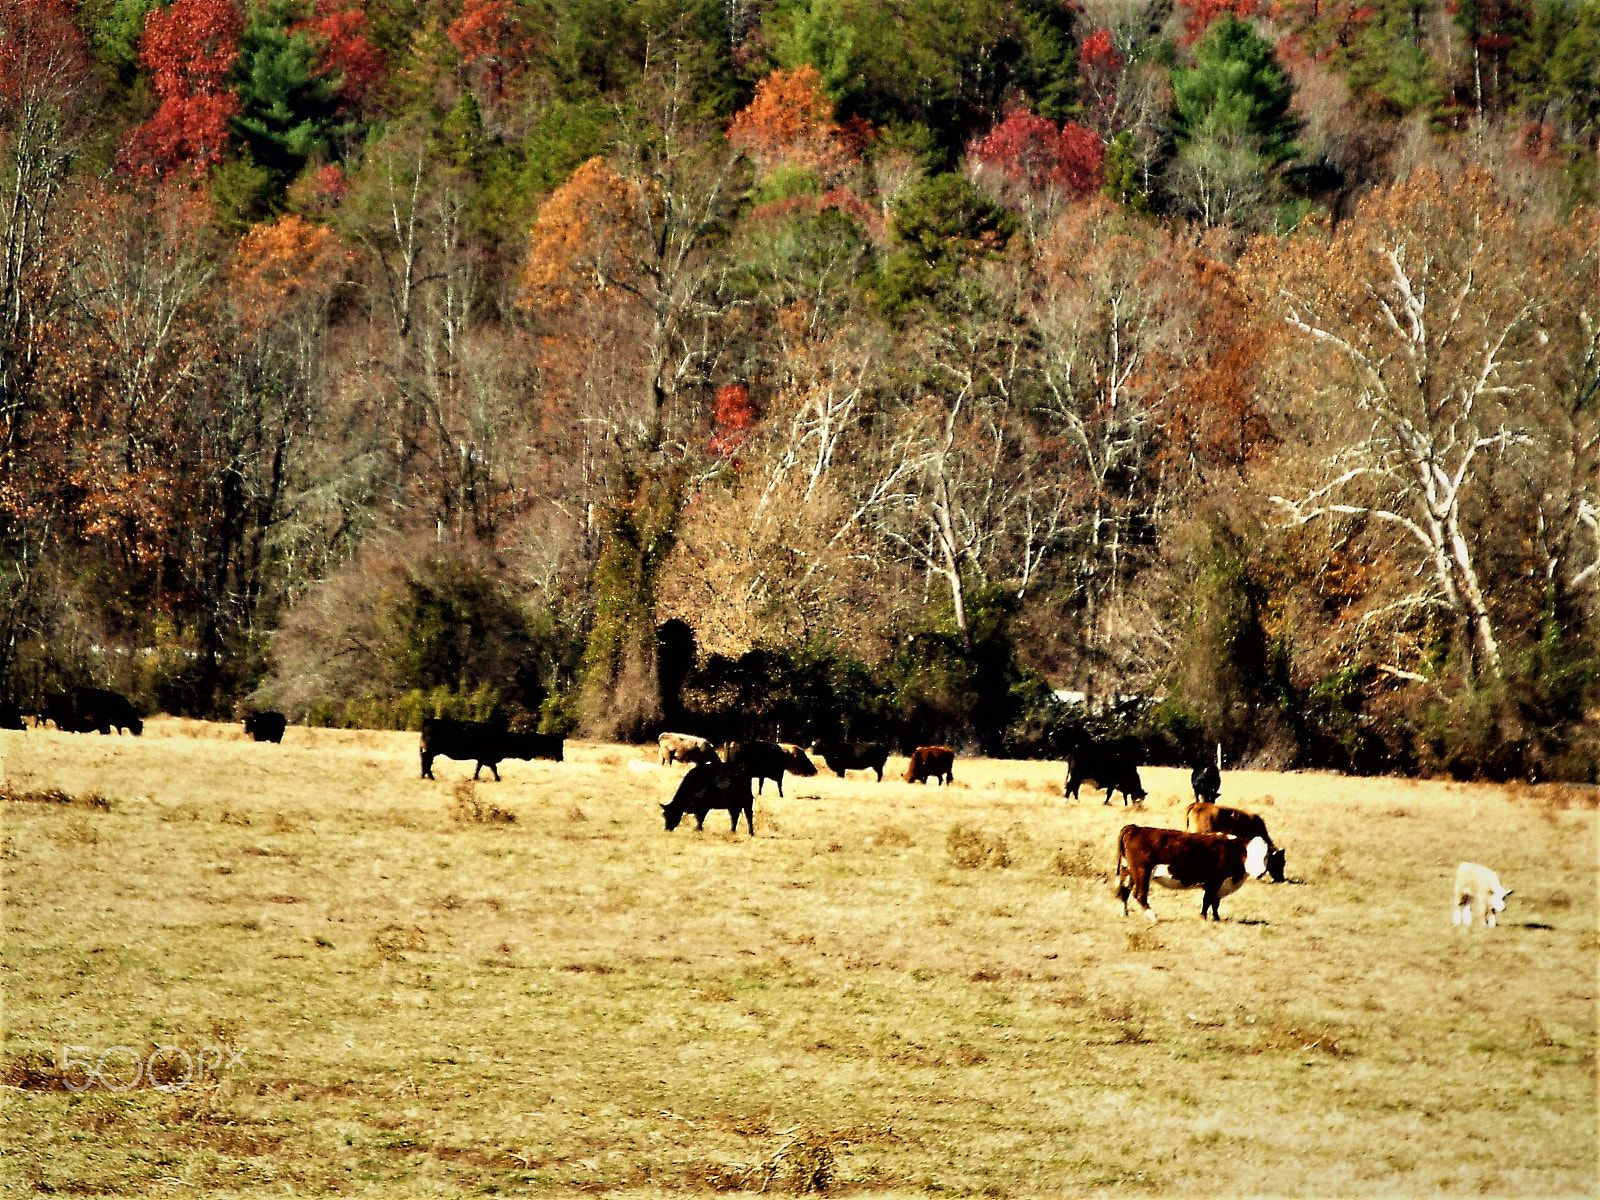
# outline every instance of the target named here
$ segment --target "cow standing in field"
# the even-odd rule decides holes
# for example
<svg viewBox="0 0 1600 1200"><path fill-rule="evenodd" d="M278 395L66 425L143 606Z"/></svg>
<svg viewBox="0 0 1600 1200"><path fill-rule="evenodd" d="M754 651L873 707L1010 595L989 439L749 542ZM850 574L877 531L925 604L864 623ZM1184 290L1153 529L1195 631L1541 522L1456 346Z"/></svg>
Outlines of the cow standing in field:
<svg viewBox="0 0 1600 1200"><path fill-rule="evenodd" d="M741 813L745 816L750 835L754 837L753 822L753 798L750 787L750 776L744 768L731 764L713 762L693 766L680 783L671 803L661 805L666 831L676 830L684 814L695 816L698 830L703 830L704 820L711 809L727 810L731 820L730 832L736 832Z"/></svg>
<svg viewBox="0 0 1600 1200"><path fill-rule="evenodd" d="M1246 841L1256 837L1264 839L1268 847L1267 861L1268 873L1273 882L1284 883L1285 851L1274 844L1264 821L1259 815L1235 808L1197 801L1186 809L1186 828L1198 833L1217 833L1236 837Z"/></svg>
<svg viewBox="0 0 1600 1200"><path fill-rule="evenodd" d="M956 754L953 748L946 746L918 746L910 758L905 778L908 783L926 783L929 778L937 778L942 786L953 782L953 762Z"/></svg>
<svg viewBox="0 0 1600 1200"><path fill-rule="evenodd" d="M433 780L432 765L436 756L476 762L473 779L477 779L483 765L490 765L495 781L499 782L498 763L506 759L564 759L564 740L558 735L546 735L523 731L507 731L487 723L455 720L450 718L426 718L422 724L420 746L421 776Z"/></svg>
<svg viewBox="0 0 1600 1200"><path fill-rule="evenodd" d="M1208 762L1194 767L1191 772L1191 785L1196 802L1215 803L1220 795L1221 785L1220 772L1216 764Z"/></svg>
<svg viewBox="0 0 1600 1200"><path fill-rule="evenodd" d="M657 737L660 754L660 765L668 765L674 762L693 763L711 763L719 761L714 749L707 739L692 735L664 732Z"/></svg>
<svg viewBox="0 0 1600 1200"><path fill-rule="evenodd" d="M878 782L882 781L884 768L889 754L888 747L884 743L869 742L865 743L819 742L813 745L812 752L821 756L829 769L838 777L843 778L847 770L874 770Z"/></svg>
<svg viewBox="0 0 1600 1200"><path fill-rule="evenodd" d="M1203 892L1201 915L1220 921L1219 900L1237 890L1247 878L1259 878L1266 873L1266 840L1254 837L1247 842L1222 834L1202 834L1130 825L1123 828L1119 834L1116 859L1117 893L1126 916L1130 894L1139 904L1152 924L1157 920L1147 901L1151 881L1172 889L1202 888Z"/></svg>
<svg viewBox="0 0 1600 1200"><path fill-rule="evenodd" d="M1487 927L1496 926L1496 914L1504 911L1506 899L1512 892L1502 886L1495 872L1478 864L1463 862L1459 864L1455 882L1453 924L1470 926L1479 916Z"/></svg>
<svg viewBox="0 0 1600 1200"><path fill-rule="evenodd" d="M135 736L142 735L143 723L125 696L110 690L75 686L65 693L48 695L40 715L40 723L49 720L54 722L59 730L67 732L98 732L107 736L114 728L120 733L125 730Z"/></svg>
<svg viewBox="0 0 1600 1200"><path fill-rule="evenodd" d="M257 743L266 742L281 744L288 720L284 714L272 711L252 711L246 713L243 720L244 732Z"/></svg>
<svg viewBox="0 0 1600 1200"><path fill-rule="evenodd" d="M1064 786L1064 798L1078 799L1080 785L1087 783L1105 789L1104 803L1110 805L1113 794L1119 790L1123 792L1125 806L1131 801L1142 803L1147 794L1139 778L1136 751L1131 744L1117 741L1088 741L1069 756L1069 773Z"/></svg>
<svg viewBox="0 0 1600 1200"><path fill-rule="evenodd" d="M816 768L805 754L796 747L793 751L784 748L781 744L766 742L732 743L728 748L728 763L743 770L756 785L759 795L767 778L776 782L780 798L783 794L782 785L784 772L803 777L815 776Z"/></svg>

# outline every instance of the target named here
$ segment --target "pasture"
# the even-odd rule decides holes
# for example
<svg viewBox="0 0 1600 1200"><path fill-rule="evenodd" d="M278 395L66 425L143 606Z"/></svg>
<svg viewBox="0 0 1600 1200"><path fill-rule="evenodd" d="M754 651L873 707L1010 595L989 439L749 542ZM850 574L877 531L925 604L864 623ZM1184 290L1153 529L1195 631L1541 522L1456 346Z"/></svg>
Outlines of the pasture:
<svg viewBox="0 0 1600 1200"><path fill-rule="evenodd" d="M1221 802L1258 810L1288 853L1287 884L1249 883L1222 902L1222 924L1201 923L1198 892L1152 891L1159 924L1122 914L1110 887L1115 833L1125 822L1182 827L1187 774L1146 768L1143 810L1062 801L1060 764L958 759L949 789L860 776L790 779L755 802L756 837L729 836L723 813L665 834L658 811L685 768L655 766L657 749L569 743L567 763L506 761L503 783L466 784L472 764L440 760L435 783L419 779L415 734L290 729L282 746L248 744L237 728L155 719L143 738L3 731L4 1188L13 1193L172 1195L611 1193L807 1190L909 1194L1244 1196L1596 1195L1597 1189L1597 833L1593 791L1225 772ZM1462 858L1489 864L1513 892L1498 929L1452 927L1451 882ZM60 1066L63 1049L104 1063L104 1079L78 1092ZM157 1077L114 1092L159 1047ZM183 1054L213 1065L185 1083Z"/></svg>

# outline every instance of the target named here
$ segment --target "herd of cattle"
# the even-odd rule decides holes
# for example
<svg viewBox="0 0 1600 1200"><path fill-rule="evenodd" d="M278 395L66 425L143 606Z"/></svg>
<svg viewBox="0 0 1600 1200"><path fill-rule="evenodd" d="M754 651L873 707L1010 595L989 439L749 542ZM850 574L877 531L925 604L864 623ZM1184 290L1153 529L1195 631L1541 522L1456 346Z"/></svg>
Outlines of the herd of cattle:
<svg viewBox="0 0 1600 1200"><path fill-rule="evenodd" d="M1194 802L1186 808L1185 830L1127 825L1117 835L1116 892L1126 916L1130 896L1154 922L1148 899L1150 885L1202 891L1201 916L1220 920L1218 904L1250 878L1284 882L1285 851L1275 844L1260 815L1217 804L1222 782L1217 765L1207 762L1191 769ZM881 783L890 748L882 742L815 742L809 749L790 743L757 741L730 743L720 749L703 737L663 732L658 739L660 765L690 764L670 803L660 805L666 830L675 830L687 814L701 830L711 810L727 811L734 833L742 816L753 837L753 802L770 779L782 797L784 774L807 778L818 774L813 754L841 779L848 770L872 771ZM449 718L429 718L422 722L420 745L421 776L433 780L432 765L437 757L475 762L474 781L486 765L499 782L498 764L507 759L564 761L562 737ZM46 696L36 724L54 723L61 732L142 733L144 724L126 698L111 690L79 687ZM1120 790L1124 806L1147 798L1138 773L1136 746L1126 742L1089 742L1070 755L1063 797L1076 800L1084 783L1103 788L1107 805ZM1476 919L1493 927L1510 893L1489 868L1463 861L1455 878L1453 922L1471 925ZM921 745L911 754L904 779L911 783L953 783L954 748ZM243 716L244 732L256 742L281 743L288 721L283 713L256 710ZM0 729L27 728L19 707L0 703Z"/></svg>

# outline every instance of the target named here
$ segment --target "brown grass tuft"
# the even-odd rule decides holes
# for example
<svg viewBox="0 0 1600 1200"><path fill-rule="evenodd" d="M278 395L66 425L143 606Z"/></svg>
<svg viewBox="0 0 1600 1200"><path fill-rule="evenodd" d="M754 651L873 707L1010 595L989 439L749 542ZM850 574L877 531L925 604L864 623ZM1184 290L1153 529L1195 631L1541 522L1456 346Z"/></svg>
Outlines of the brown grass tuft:
<svg viewBox="0 0 1600 1200"><path fill-rule="evenodd" d="M711 1190L720 1192L751 1191L762 1193L779 1190L799 1195L827 1193L834 1184L838 1172L834 1147L837 1143L836 1135L802 1128L786 1132L784 1142L767 1158L755 1164L728 1163L708 1164L700 1173L701 1182Z"/></svg>
<svg viewBox="0 0 1600 1200"><path fill-rule="evenodd" d="M961 869L994 868L1005 868L1010 866L1012 861L1008 844L1003 835L991 835L982 830L958 825L951 826L946 841L947 855L951 864Z"/></svg>
<svg viewBox="0 0 1600 1200"><path fill-rule="evenodd" d="M37 1049L4 1054L0 1059L0 1085L27 1091L62 1091L67 1090L60 1066L45 1049Z"/></svg>
<svg viewBox="0 0 1600 1200"><path fill-rule="evenodd" d="M469 779L460 781L454 785L451 815L458 824L510 824L516 821L515 814L491 802L477 799L475 781Z"/></svg>
<svg viewBox="0 0 1600 1200"><path fill-rule="evenodd" d="M1059 848L1047 866L1048 872L1054 876L1100 880L1107 878L1107 870L1101 855L1096 854L1091 846L1085 844L1070 848Z"/></svg>
<svg viewBox="0 0 1600 1200"><path fill-rule="evenodd" d="M1148 927L1135 928L1128 931L1126 935L1126 945L1128 950L1134 952L1151 952L1165 950L1165 945L1156 934L1154 930Z"/></svg>
<svg viewBox="0 0 1600 1200"><path fill-rule="evenodd" d="M372 940L380 959L387 961L405 962L405 952L425 952L428 948L426 937L420 927L413 926L408 928L397 924L387 924L374 934Z"/></svg>
<svg viewBox="0 0 1600 1200"><path fill-rule="evenodd" d="M914 839L901 827L894 824L883 824L867 839L869 844L890 848L908 849L914 847Z"/></svg>
<svg viewBox="0 0 1600 1200"><path fill-rule="evenodd" d="M94 790L75 796L55 787L27 790L19 790L5 784L0 784L0 801L18 803L68 805L99 811L111 811L113 801Z"/></svg>

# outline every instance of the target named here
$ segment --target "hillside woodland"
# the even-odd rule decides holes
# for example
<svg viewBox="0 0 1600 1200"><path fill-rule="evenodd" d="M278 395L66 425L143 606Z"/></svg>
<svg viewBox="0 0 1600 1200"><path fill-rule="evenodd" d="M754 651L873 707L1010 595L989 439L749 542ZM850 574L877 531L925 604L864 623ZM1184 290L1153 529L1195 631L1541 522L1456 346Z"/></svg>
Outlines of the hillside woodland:
<svg viewBox="0 0 1600 1200"><path fill-rule="evenodd" d="M1600 2L1571 0L486 0L0 0L0 692L27 707L69 683L117 686L148 710L226 717L248 703L320 723L404 727L437 712L628 738L660 730L944 739L998 753L1056 752L1095 718L1052 699L1053 689L1152 698L1124 720L1174 759L1219 741L1235 762L1594 780L1600 745Z"/></svg>

